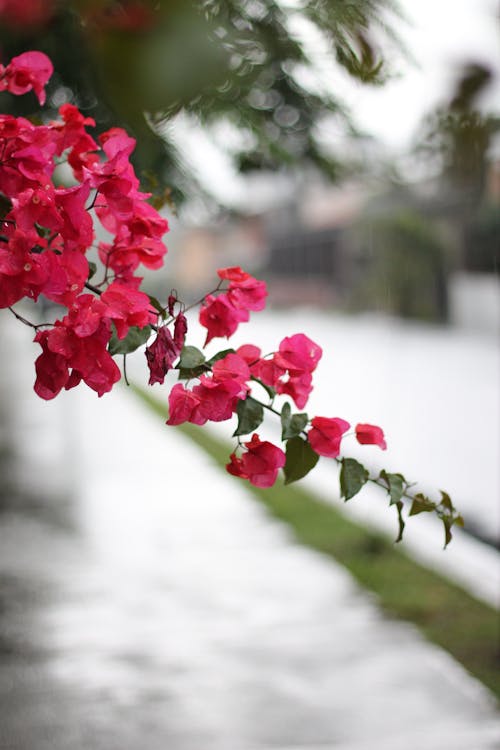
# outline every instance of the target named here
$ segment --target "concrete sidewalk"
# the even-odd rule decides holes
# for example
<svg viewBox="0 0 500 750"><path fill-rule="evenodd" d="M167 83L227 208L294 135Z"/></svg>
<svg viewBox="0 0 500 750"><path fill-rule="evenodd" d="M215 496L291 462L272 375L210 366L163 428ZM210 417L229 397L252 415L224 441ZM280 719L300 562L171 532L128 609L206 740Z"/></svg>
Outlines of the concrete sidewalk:
<svg viewBox="0 0 500 750"><path fill-rule="evenodd" d="M78 389L46 404L32 396L30 362L17 345L17 330L9 341L11 398L21 419L14 431L25 457L25 488L35 494L44 486L53 495L74 492L58 515L3 513L0 550L4 599L2 627L3 656L0 683L2 714L0 748L7 750L203 750L427 750L493 750L500 747L500 719L486 690L445 653L424 641L413 627L386 618L343 569L292 542L285 528L270 519L247 495L243 484L218 471L201 452L120 389L99 400L86 389Z"/></svg>

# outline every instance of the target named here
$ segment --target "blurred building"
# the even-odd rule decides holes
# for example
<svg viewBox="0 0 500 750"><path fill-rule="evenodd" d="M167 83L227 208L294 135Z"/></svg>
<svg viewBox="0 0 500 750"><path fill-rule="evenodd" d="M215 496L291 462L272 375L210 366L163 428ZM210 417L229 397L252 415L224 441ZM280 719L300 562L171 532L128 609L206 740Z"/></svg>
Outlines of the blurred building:
<svg viewBox="0 0 500 750"><path fill-rule="evenodd" d="M174 277L176 286L194 300L217 284L215 269L230 265L239 265L269 281L272 289L271 303L275 306L309 305L353 311L371 310L431 321L464 320L461 298L468 309L474 309L476 293L479 306L486 304L488 311L478 312L481 327L495 327L500 296L498 288L498 248L500 241L500 166L494 162L490 168L483 202L465 228L462 222L461 204L452 191L444 191L438 178L410 186L399 183L386 183L376 188L361 180L334 187L313 182L286 195L267 210L246 214L228 213L204 224L187 227L179 223L173 228L169 243L172 250L168 266L169 278Z"/></svg>

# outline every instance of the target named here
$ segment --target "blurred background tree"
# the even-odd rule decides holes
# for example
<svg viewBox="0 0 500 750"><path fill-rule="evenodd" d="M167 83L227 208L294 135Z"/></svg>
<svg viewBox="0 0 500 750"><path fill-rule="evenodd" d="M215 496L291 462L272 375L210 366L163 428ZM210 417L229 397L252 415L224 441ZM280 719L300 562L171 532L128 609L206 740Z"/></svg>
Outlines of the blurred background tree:
<svg viewBox="0 0 500 750"><path fill-rule="evenodd" d="M421 157L439 166L437 186L439 192L435 206L437 213L445 219L452 235L455 250L451 266L469 271L498 272L500 258L500 219L498 207L494 202L495 187L490 183L494 176L492 150L493 143L500 130L500 116L483 112L480 105L481 96L492 81L493 72L484 65L470 61L464 64L458 74L456 84L449 100L427 116L424 122L417 152Z"/></svg>
<svg viewBox="0 0 500 750"><path fill-rule="evenodd" d="M496 274L500 266L500 225L498 169L494 154L495 140L500 130L500 118L495 113L484 111L480 98L493 81L494 73L486 65L468 61L457 67L455 83L448 99L425 115L416 139L413 161L424 176L412 183L394 173L382 191L368 202L362 219L355 228L355 244L361 268L352 296L352 306L384 311L404 317L446 322L450 314L449 283L454 273Z"/></svg>
<svg viewBox="0 0 500 750"><path fill-rule="evenodd" d="M52 58L56 72L49 89L48 108L55 110L68 99L96 121L99 132L120 124L138 140L134 163L147 187L159 193L170 187L176 202L199 188L169 134L168 123L180 112L188 113L206 127L223 122L239 135L239 146L232 155L239 170L285 169L312 164L330 178L338 178L342 171L342 155L325 153L317 139L317 126L332 115L345 133L355 134L355 127L340 98L334 95L335 81L345 75L371 86L382 84L390 72L383 52L396 42L391 26L397 12L392 0L320 0L313 2L294 0L112 0L0 0L0 42L4 61L29 48L41 49ZM318 83L311 52L317 45L331 61L331 79L327 88ZM35 99L12 97L8 104L13 114L26 114L35 108Z"/></svg>
<svg viewBox="0 0 500 750"><path fill-rule="evenodd" d="M446 248L435 226L422 214L409 206L393 212L390 216L381 216L369 225L372 238L372 266L369 274L361 278L361 283L372 307L381 309L404 318L414 318L444 322L448 316Z"/></svg>

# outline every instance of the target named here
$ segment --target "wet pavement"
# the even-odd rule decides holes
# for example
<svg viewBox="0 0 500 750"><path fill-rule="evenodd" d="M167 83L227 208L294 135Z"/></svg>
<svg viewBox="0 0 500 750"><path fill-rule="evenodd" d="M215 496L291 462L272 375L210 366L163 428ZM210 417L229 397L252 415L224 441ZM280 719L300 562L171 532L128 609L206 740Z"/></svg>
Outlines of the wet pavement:
<svg viewBox="0 0 500 750"><path fill-rule="evenodd" d="M18 343L25 331L8 327L0 338L4 387L12 413L3 420L22 461L17 468L22 490L17 503L4 504L0 534L1 669L0 674L0 749L7 750L181 750L392 750L492 750L500 747L500 718L487 691L443 651L425 642L413 627L388 619L342 568L293 543L285 527L269 519L238 482L215 469L208 459L174 430L170 430L120 388L100 400L87 390L77 389L46 405L32 394L28 348Z"/></svg>

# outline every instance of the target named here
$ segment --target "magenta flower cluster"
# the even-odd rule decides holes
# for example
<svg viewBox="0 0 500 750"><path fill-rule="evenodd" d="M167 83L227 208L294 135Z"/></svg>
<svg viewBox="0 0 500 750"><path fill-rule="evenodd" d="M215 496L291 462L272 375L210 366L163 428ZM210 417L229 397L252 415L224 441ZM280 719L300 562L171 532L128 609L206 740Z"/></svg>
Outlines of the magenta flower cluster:
<svg viewBox="0 0 500 750"><path fill-rule="evenodd" d="M178 383L169 390L169 426L189 422L199 425L227 420L240 411L242 404L260 408L252 393L256 384L275 396L287 396L302 410L312 390L313 374L322 355L321 347L301 332L283 339L274 353L263 356L259 347L251 344L223 352L208 361L197 349L192 360L187 356L194 347L186 347L187 321L182 303L172 293L164 306L142 290L141 268L159 269L167 252L163 239L169 224L148 201L150 194L142 192L130 160L136 142L121 128L113 128L95 139L90 131L96 123L69 103L59 108L59 119L38 125L25 118L0 115L0 193L6 208L1 217L0 244L0 308L10 308L25 297L36 302L41 296L63 307L65 312L52 323L34 324L13 313L36 330L35 341L42 349L35 363L35 391L42 399L51 399L83 382L101 396L110 390L122 375L113 355L132 333L142 332L151 384L162 384L168 371L176 367L188 383ZM199 322L206 330L205 345L217 338L229 338L252 313L264 309L267 293L266 284L237 267L218 269L219 286L200 301ZM285 451L243 428L238 434L253 434L245 443L240 441L227 466L229 472L263 488L272 485L286 461ZM6 67L0 66L0 90L18 95L33 91L41 106L45 101L45 86L53 71L51 61L41 52L31 51L14 58ZM317 456L338 457L349 423L339 417L296 415L302 425L296 432ZM358 423L354 432L359 443L386 447L382 430L376 426ZM55 179L55 167L64 160L74 177L71 187L60 186ZM93 249L102 266L102 279L94 281L94 268L87 254ZM98 225L107 233L107 240L97 240ZM122 352L133 351L128 344Z"/></svg>

